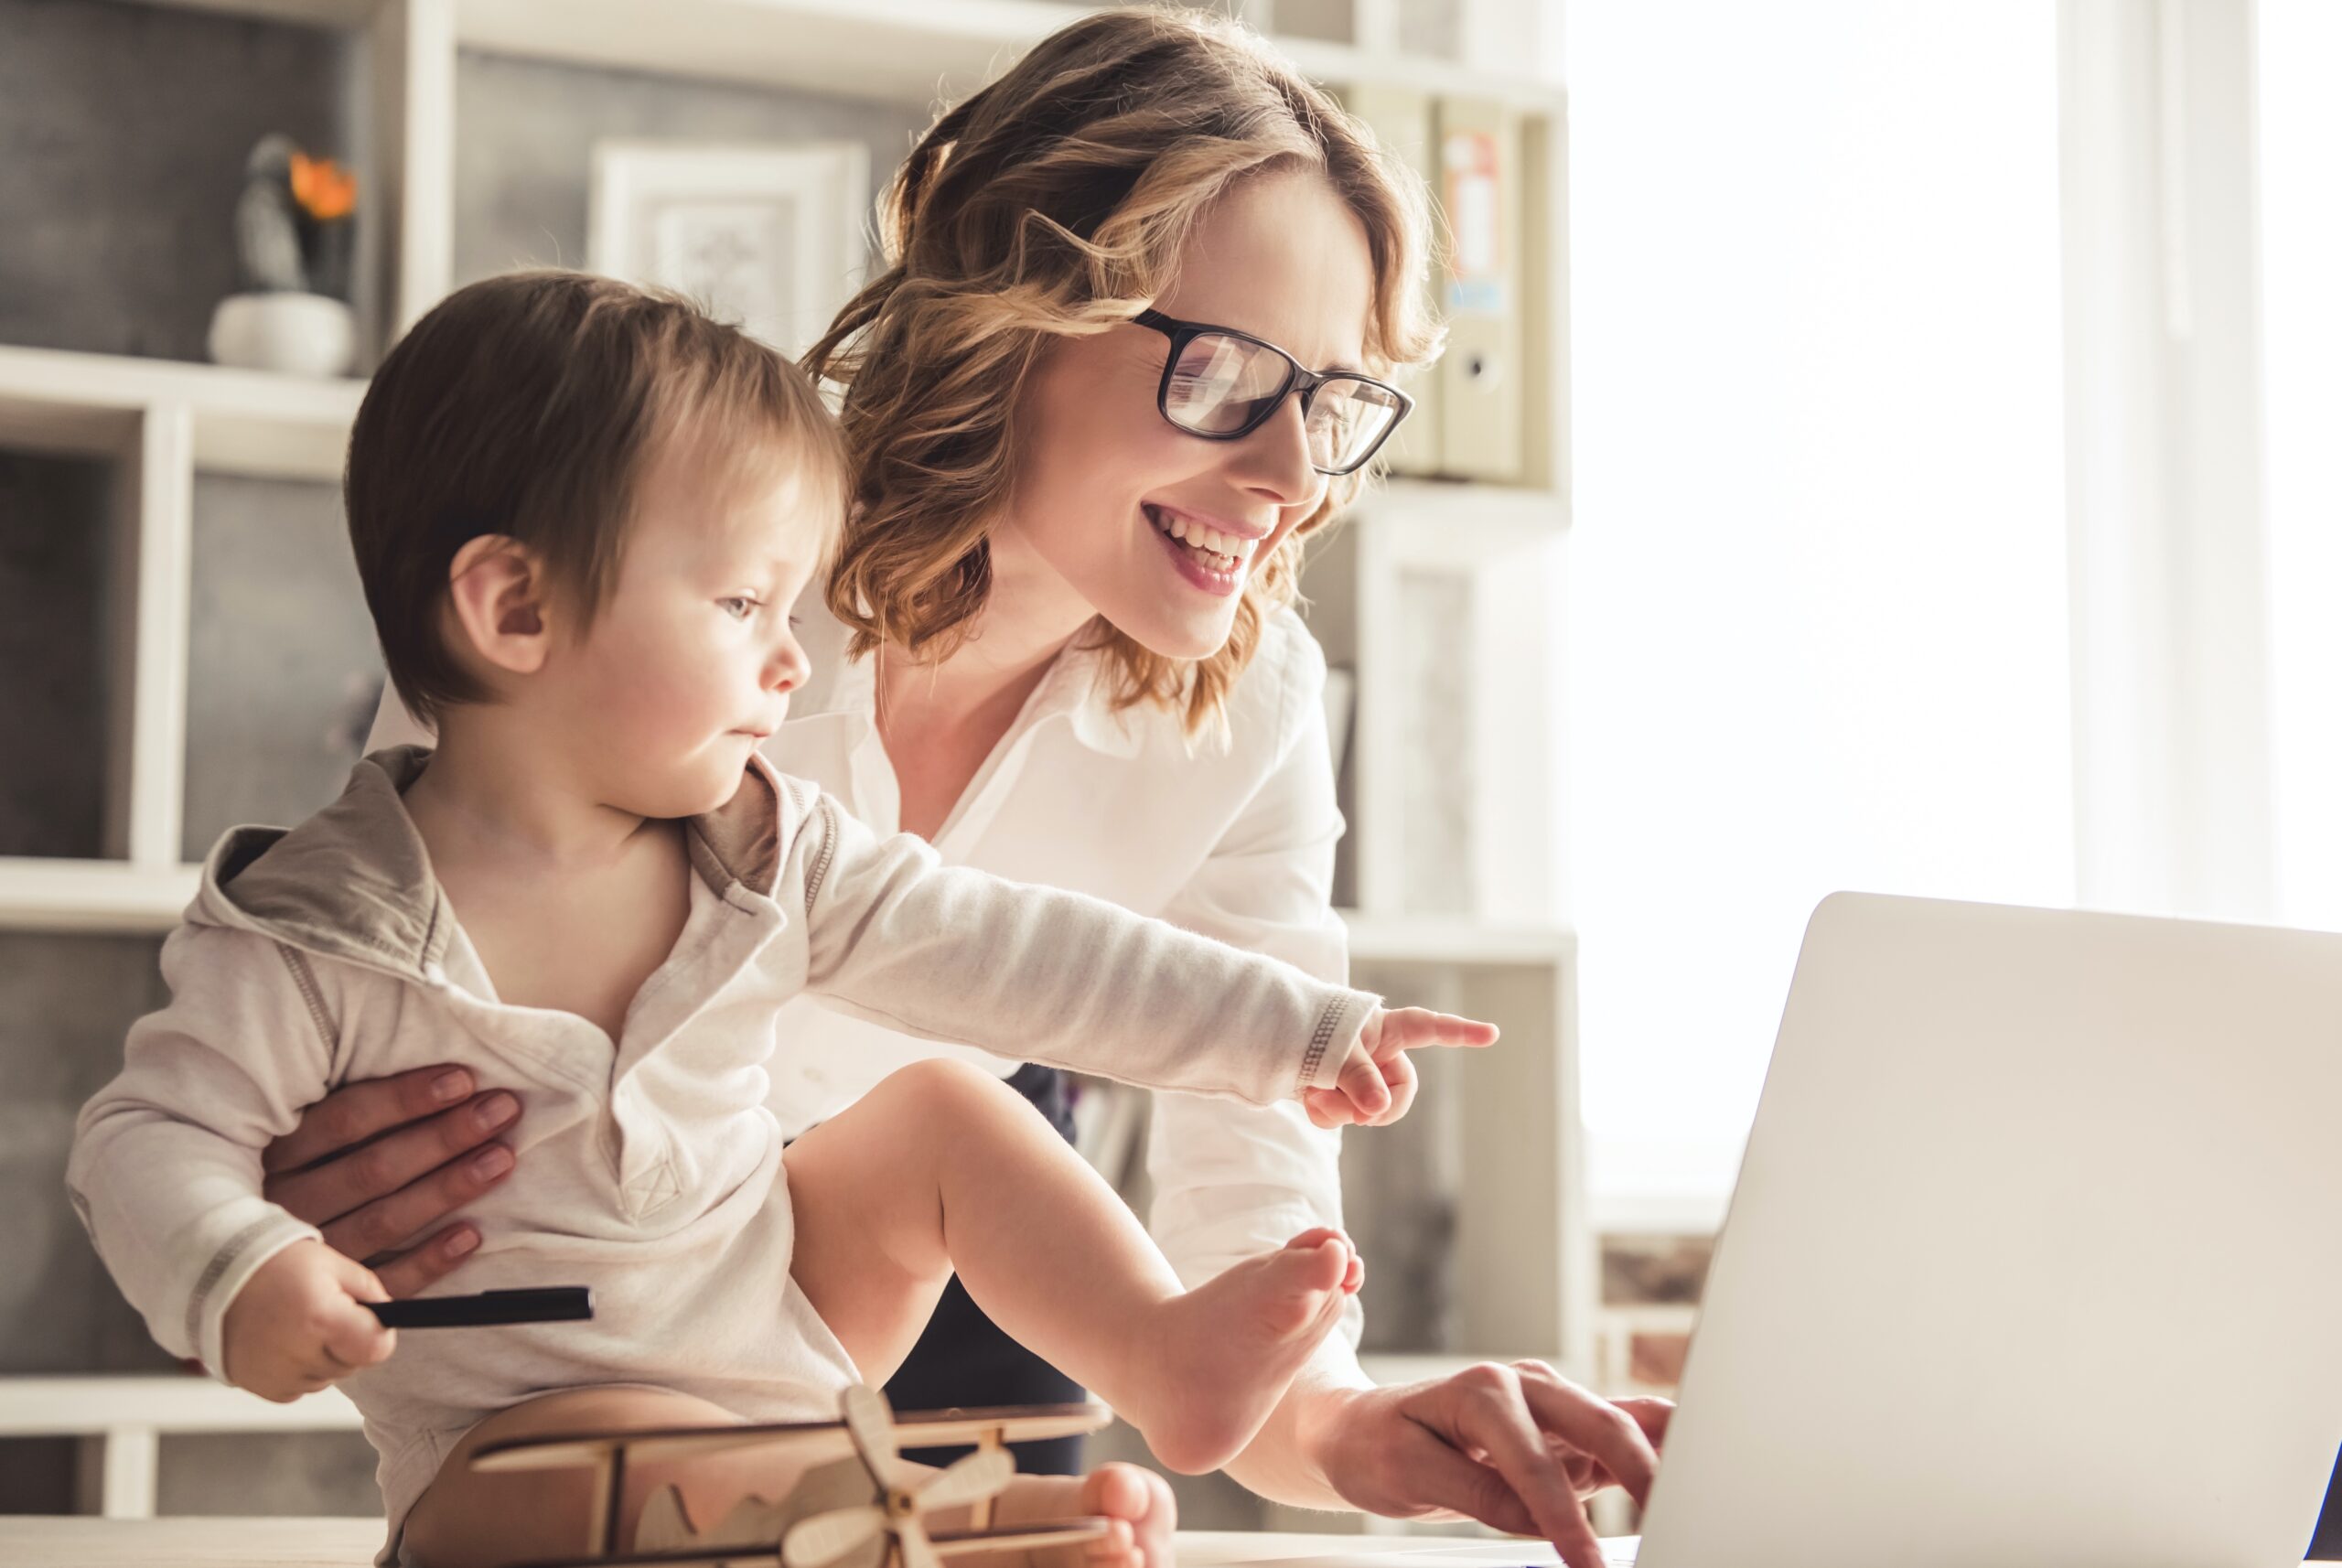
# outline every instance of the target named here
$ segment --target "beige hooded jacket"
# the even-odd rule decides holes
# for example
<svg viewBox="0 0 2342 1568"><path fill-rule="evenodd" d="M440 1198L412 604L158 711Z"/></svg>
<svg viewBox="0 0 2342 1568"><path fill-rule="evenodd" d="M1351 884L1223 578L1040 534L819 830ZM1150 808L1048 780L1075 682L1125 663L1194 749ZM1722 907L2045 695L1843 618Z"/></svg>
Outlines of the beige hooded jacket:
<svg viewBox="0 0 2342 1568"><path fill-rule="evenodd" d="M113 1276L165 1348L224 1371L220 1326L236 1293L270 1255L317 1232L262 1197L261 1149L336 1084L453 1060L522 1097L519 1171L468 1210L484 1235L460 1288L580 1283L596 1290L594 1322L406 1334L391 1360L347 1381L381 1452L393 1528L455 1436L478 1419L546 1388L632 1380L697 1392L755 1420L809 1415L808 1395L854 1375L842 1350L788 1282L789 1209L766 1074L779 1005L802 992L886 1026L1138 1083L1272 1102L1329 1083L1376 1000L1085 897L942 865L921 839L876 837L827 797L755 759L728 805L688 823L691 909L674 950L632 1001L618 1041L577 1015L502 1004L454 917L400 795L430 754L397 746L360 762L339 800L293 830L234 829L210 853L198 896L162 953L172 1002L131 1030L124 1071L82 1110L67 1176L75 1205Z"/></svg>

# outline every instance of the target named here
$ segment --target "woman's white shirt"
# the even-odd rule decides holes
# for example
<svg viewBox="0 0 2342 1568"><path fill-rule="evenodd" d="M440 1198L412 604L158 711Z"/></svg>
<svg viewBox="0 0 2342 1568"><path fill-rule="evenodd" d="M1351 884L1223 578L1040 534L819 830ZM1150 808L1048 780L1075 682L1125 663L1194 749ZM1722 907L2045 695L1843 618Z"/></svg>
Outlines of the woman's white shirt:
<svg viewBox="0 0 2342 1568"><path fill-rule="evenodd" d="M1071 647L1054 662L932 841L940 858L1019 881L1084 892L1339 982L1348 972L1345 928L1329 905L1335 846L1344 826L1336 800L1323 699L1324 655L1295 614L1276 615L1228 699L1226 735L1188 737L1176 715L1152 705L1113 712L1102 654ZM1191 1285L1311 1226L1340 1224L1339 1133L1312 1126L1297 1103L1264 1108L1173 1091L1153 1091L1146 1165L1154 1192L1148 1229L1184 1282ZM781 772L814 782L881 835L900 830L896 774L876 730L872 663L844 659L845 629L808 596L800 632L813 671L764 754ZM909 1036L800 998L787 1004L777 1028L769 1105L790 1137L837 1112L899 1067L919 1059L951 1056L1006 1077L1015 1061ZM387 693L367 748L429 739ZM1356 1344L1363 1319L1352 1297L1345 1331Z"/></svg>
<svg viewBox="0 0 2342 1568"><path fill-rule="evenodd" d="M1176 714L1151 705L1113 712L1102 653L1070 647L1055 660L932 841L940 858L1020 881L1084 892L1339 982L1348 974L1346 929L1329 905L1335 846L1345 826L1337 805L1324 709L1324 654L1295 613L1278 613L1228 699L1226 736L1188 738ZM1313 1126L1296 1102L1267 1109L1172 1091L1153 1091L1149 1131L1150 1233L1189 1285L1313 1226L1340 1224L1339 1133ZM814 671L764 753L783 772L818 783L880 834L898 831L900 805L894 769L876 726L873 662L844 659L845 629L808 596L800 635ZM790 1004L779 1028L770 1106L791 1135L839 1111L902 1064L936 1056L955 1056L1005 1077L1015 1062L905 1036L801 1000ZM1352 1297L1346 1330L1355 1344L1362 1321Z"/></svg>

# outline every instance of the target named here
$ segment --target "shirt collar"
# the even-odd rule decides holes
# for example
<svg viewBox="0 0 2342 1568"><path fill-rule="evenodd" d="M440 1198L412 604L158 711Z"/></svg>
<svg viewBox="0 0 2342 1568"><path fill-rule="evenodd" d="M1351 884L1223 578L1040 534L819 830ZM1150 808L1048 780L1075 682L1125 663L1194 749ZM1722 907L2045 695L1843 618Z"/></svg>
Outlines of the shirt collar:
<svg viewBox="0 0 2342 1568"><path fill-rule="evenodd" d="M1112 673L1103 646L1079 642L1059 652L1028 705L1027 724L1035 725L1059 714L1066 716L1077 739L1089 749L1106 757L1126 759L1136 757L1142 743L1132 708L1117 712L1112 703Z"/></svg>
<svg viewBox="0 0 2342 1568"><path fill-rule="evenodd" d="M1101 756L1126 759L1137 757L1144 741L1133 710L1113 708L1111 674L1104 648L1076 642L1063 650L1047 669L1004 739L1004 745L1054 719L1064 717L1078 742ZM854 717L861 726L857 739L875 738L875 656L840 660L832 687L829 711Z"/></svg>
<svg viewBox="0 0 2342 1568"><path fill-rule="evenodd" d="M403 793L424 771L431 748L411 745L383 748L360 760L338 799L292 830L248 827L231 830L209 854L192 917L199 923L246 928L298 949L410 978L425 978L445 960L454 926L446 898L432 869L427 848L403 802ZM686 848L693 867L711 890L723 895L736 880L768 897L775 890L779 866L779 783L768 762L752 753L741 786L725 804L688 821Z"/></svg>

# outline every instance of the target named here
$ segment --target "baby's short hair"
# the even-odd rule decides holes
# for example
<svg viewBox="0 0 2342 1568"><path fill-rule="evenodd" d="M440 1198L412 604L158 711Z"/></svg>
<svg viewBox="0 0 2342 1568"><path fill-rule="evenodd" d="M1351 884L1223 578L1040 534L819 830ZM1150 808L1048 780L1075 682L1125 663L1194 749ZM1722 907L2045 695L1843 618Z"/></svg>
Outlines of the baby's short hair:
<svg viewBox="0 0 2342 1568"><path fill-rule="evenodd" d="M718 474L735 463L740 477L769 470L776 456L800 464L808 500L820 498L833 539L843 517L847 462L836 425L810 380L783 356L675 294L578 272L543 268L504 274L460 288L423 316L385 358L364 396L351 435L343 489L352 547L390 678L413 714L429 721L446 705L486 698L446 646L440 628L452 561L466 541L486 534L507 535L537 553L584 626L610 592L639 482L666 442L685 436L703 446Z"/></svg>

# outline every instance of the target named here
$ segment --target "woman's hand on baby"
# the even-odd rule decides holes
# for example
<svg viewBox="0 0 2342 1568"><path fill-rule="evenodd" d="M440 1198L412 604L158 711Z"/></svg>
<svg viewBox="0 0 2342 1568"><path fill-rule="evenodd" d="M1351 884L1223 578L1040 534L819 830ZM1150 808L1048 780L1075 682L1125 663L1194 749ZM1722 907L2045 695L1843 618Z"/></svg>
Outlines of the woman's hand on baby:
<svg viewBox="0 0 2342 1568"><path fill-rule="evenodd" d="M514 1165L514 1152L498 1137L512 1131L521 1110L510 1092L480 1089L469 1070L443 1064L343 1085L303 1112L297 1127L263 1148L264 1197L322 1231L329 1247L371 1265L394 1298L411 1297L446 1275L477 1247L480 1234L465 1221L431 1229L504 1178Z"/></svg>
<svg viewBox="0 0 2342 1568"><path fill-rule="evenodd" d="M320 1242L304 1239L275 1253L245 1283L228 1309L222 1331L225 1380L272 1401L286 1403L386 1359L395 1347L396 1335L361 1304L391 1299L372 1273Z"/></svg>
<svg viewBox="0 0 2342 1568"><path fill-rule="evenodd" d="M1322 1128L1352 1124L1380 1126L1397 1121L1408 1112L1417 1090L1417 1077L1406 1052L1431 1047L1483 1047L1495 1043L1499 1031L1492 1025L1417 1008L1375 1009L1341 1065L1335 1088L1305 1090L1304 1105L1313 1122Z"/></svg>

